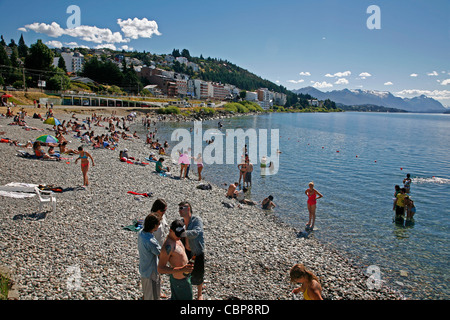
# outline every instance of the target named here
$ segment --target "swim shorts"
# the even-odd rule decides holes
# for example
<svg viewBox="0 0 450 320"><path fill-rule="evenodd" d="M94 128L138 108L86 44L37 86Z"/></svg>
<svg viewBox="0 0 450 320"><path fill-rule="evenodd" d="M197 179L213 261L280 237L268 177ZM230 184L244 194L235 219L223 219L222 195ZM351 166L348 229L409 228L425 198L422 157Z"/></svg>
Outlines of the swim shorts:
<svg viewBox="0 0 450 320"><path fill-rule="evenodd" d="M171 274L169 278L170 282L171 296L170 300L191 300L193 299L193 295L191 281L191 277L190 275L183 279L175 279Z"/></svg>
<svg viewBox="0 0 450 320"><path fill-rule="evenodd" d="M204 281L204 253L197 255L196 256L193 270L191 274L191 281L192 285L199 285L203 283ZM189 260L192 256L192 252L186 250L187 255Z"/></svg>

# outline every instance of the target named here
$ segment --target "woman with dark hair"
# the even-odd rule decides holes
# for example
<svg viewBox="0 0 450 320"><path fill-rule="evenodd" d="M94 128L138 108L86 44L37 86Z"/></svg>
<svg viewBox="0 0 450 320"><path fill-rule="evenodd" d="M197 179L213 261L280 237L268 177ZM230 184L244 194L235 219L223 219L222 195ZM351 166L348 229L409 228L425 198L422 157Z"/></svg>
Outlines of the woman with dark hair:
<svg viewBox="0 0 450 320"><path fill-rule="evenodd" d="M161 247L164 242L169 232L169 226L167 222L165 217L165 213L167 209L167 204L165 200L161 199L157 199L153 204L151 210L151 214L156 216L160 221L160 224L158 228L153 234L157 240Z"/></svg>
<svg viewBox="0 0 450 320"><path fill-rule="evenodd" d="M79 146L78 151L79 156L75 161L76 164L81 158L81 168L83 175L83 186L88 186L89 184L87 173L89 169L89 162L88 158L90 158L92 162L92 165L95 166L94 160L93 159L89 152L83 151L83 146Z"/></svg>
<svg viewBox="0 0 450 320"><path fill-rule="evenodd" d="M274 196L270 195L262 201L262 209L269 210L277 206L273 203L273 197Z"/></svg>
<svg viewBox="0 0 450 320"><path fill-rule="evenodd" d="M49 155L43 151L42 150L41 144L40 141L35 141L33 144L33 150L37 159L42 159L55 160L59 160L59 158L52 156Z"/></svg>
<svg viewBox="0 0 450 320"><path fill-rule="evenodd" d="M302 291L305 300L323 300L321 294L322 290L321 286L317 277L313 272L309 270L302 264L296 264L291 268L290 272L290 276L291 282L296 283L300 283L301 285L300 287L293 290L292 293L297 294Z"/></svg>

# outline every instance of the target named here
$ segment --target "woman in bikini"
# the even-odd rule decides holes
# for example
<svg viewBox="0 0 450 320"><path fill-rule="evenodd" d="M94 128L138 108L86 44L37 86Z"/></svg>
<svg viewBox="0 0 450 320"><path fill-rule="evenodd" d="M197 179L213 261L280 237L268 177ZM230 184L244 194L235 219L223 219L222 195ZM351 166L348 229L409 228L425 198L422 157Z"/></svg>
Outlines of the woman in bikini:
<svg viewBox="0 0 450 320"><path fill-rule="evenodd" d="M247 163L244 162L238 165L238 169L240 170L239 181L239 186L241 182L241 178L244 184L245 180L245 176L247 171Z"/></svg>
<svg viewBox="0 0 450 320"><path fill-rule="evenodd" d="M305 267L303 264L296 264L291 268L290 273L291 282L296 283L300 283L301 285L300 287L293 290L292 293L297 294L302 291L304 300L323 300L321 293L322 289L318 279L316 275Z"/></svg>
<svg viewBox="0 0 450 320"><path fill-rule="evenodd" d="M323 196L322 194L315 189L314 188L314 183L310 181L309 186L309 187L305 192L308 198L307 203L307 205L309 213L309 219L307 224L306 225L306 229L313 230L315 221L316 206L317 202L316 200L322 198Z"/></svg>
<svg viewBox="0 0 450 320"><path fill-rule="evenodd" d="M89 162L88 157L91 159L93 167L94 165L95 167L94 161L89 152L83 151L83 147L79 146L78 151L79 156L75 161L76 164L81 158L81 169L83 174L83 178L84 182L83 181L83 186L88 186L89 184L87 174L89 167Z"/></svg>

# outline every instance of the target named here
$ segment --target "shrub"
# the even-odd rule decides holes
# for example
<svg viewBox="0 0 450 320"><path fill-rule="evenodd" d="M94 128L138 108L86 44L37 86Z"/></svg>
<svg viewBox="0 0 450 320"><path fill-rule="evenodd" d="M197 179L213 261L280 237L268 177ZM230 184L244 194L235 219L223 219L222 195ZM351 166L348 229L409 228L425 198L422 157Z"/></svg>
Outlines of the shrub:
<svg viewBox="0 0 450 320"><path fill-rule="evenodd" d="M159 108L157 111L158 114L180 114L181 112L179 108L175 106L170 106L165 108L163 107Z"/></svg>

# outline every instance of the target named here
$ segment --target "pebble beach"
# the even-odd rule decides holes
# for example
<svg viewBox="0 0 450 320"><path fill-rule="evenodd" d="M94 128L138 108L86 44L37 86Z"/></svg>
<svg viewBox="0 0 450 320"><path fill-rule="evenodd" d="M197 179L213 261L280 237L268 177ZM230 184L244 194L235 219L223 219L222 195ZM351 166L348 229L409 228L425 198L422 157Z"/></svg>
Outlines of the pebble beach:
<svg viewBox="0 0 450 320"><path fill-rule="evenodd" d="M71 131L64 137L70 141L68 148L77 149L81 144L93 157L96 165L89 168L89 186L84 189L80 164L75 164L76 155L64 155L63 161L53 161L28 159L17 156L19 149L32 154L33 150L0 142L1 186L12 182L59 186L65 191L55 193L57 201L55 213L48 204L40 213L38 197L20 199L1 196L0 225L0 266L10 270L20 300L138 300L142 298L138 266L137 233L123 228L139 218L144 220L156 198L163 198L168 204L166 218L169 224L179 218L178 203L185 200L191 203L194 214L203 218L205 245L205 277L204 300L222 300L234 297L243 300L291 300L294 286L290 283L289 270L295 263L302 263L319 277L324 299L333 300L402 300L402 296L383 284L369 285L374 280L347 257L311 236L307 238L297 237L299 231L279 221L271 211L262 210L260 206L243 205L239 208L236 201L225 198L225 186L212 185L212 190L197 189L198 185L210 182L197 180L196 170L191 166L190 179L179 180L179 165L171 163L169 156L165 155L174 177L163 177L155 172L155 164L141 165L127 163L119 161L119 151L127 148L130 156L145 162L151 151L142 139L120 140L115 150L93 148L80 142ZM39 119L32 119L30 112L25 120L31 131L17 125L10 125L12 118L0 117L0 136L25 143L43 134L52 134L51 127ZM72 119L72 114L55 107L55 115L60 121ZM162 293L170 297L169 278L162 274ZM105 127L92 126L95 135L106 133ZM151 197L129 194L128 191L139 193L152 193ZM131 128L142 125L140 114ZM98 115L111 116L110 111L97 111ZM91 114L76 114L80 121ZM239 176L223 177L231 183ZM223 202L235 204L229 209Z"/></svg>

